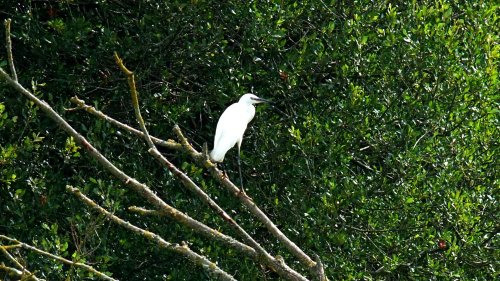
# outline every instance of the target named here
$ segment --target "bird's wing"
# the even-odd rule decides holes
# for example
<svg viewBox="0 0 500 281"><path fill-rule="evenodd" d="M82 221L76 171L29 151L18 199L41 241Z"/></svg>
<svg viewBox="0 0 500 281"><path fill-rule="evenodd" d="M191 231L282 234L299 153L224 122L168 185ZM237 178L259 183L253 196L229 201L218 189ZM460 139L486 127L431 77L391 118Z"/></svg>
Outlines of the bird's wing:
<svg viewBox="0 0 500 281"><path fill-rule="evenodd" d="M230 106L224 111L219 120L217 125L215 138L214 139L214 148L211 153L212 160L219 162L223 160L226 153L230 148L234 147L237 143L241 143L241 140L248 123L248 118L245 113L244 108L241 104L235 103Z"/></svg>

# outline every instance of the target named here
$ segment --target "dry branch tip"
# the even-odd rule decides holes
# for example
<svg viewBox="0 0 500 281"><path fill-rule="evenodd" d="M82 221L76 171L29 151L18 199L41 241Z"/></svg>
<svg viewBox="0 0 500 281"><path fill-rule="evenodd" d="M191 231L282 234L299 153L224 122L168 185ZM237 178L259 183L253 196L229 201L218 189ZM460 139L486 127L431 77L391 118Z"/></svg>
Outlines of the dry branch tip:
<svg viewBox="0 0 500 281"><path fill-rule="evenodd" d="M133 74L133 72L128 69L123 63L123 61L119 56L117 52L115 50L114 55L115 61L122 71L128 76L134 75Z"/></svg>
<svg viewBox="0 0 500 281"><path fill-rule="evenodd" d="M11 24L11 20L10 18L5 20L4 25L5 23L6 41L6 45L8 61L9 66L10 68L12 81L13 80L17 82L18 80L13 58L12 47L11 35L10 28Z"/></svg>

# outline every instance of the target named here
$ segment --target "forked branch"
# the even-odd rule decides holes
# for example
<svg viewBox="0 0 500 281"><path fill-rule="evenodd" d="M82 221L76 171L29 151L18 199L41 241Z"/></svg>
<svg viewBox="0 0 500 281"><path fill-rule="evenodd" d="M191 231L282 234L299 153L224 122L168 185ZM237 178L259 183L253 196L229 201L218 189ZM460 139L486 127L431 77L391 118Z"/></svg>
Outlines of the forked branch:
<svg viewBox="0 0 500 281"><path fill-rule="evenodd" d="M8 252L9 249L20 248L21 246L20 244L16 244L14 245L0 245L0 252L2 252L7 258L10 262L14 264L15 268L6 266L2 263L1 265L0 263L0 269L5 271L12 275L19 277L19 279L24 280L35 280L33 281L43 280L36 277L34 273L32 273ZM1 236L0 239L2 238Z"/></svg>
<svg viewBox="0 0 500 281"><path fill-rule="evenodd" d="M159 246L177 253L185 257L195 264L199 265L207 269L216 276L222 280L235 280L233 277L222 270L214 263L210 261L205 257L194 252L186 245L173 244L165 240L160 236L152 232L140 228L114 215L100 206L92 200L84 195L80 190L71 186L66 186L66 189L72 193L88 206L102 214L117 224L155 243Z"/></svg>

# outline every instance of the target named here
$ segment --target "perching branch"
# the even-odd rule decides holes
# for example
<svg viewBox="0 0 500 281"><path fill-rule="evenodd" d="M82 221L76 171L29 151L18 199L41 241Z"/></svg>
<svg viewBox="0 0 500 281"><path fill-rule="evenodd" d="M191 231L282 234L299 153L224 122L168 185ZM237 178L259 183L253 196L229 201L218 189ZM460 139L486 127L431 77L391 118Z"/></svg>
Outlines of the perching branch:
<svg viewBox="0 0 500 281"><path fill-rule="evenodd" d="M183 184L187 188L196 195L218 215L232 227L244 240L248 244L257 251L260 261L272 268L276 272L290 280L307 280L307 279L284 264L279 262L273 257L258 243L233 219L229 215L183 172L181 171L160 153L155 146L147 130L139 107L138 94L135 85L135 75L123 64L122 60L115 51L114 56L116 62L122 71L127 77L131 94L132 102L137 120L141 129L142 129L143 135L150 148L148 152L154 156L157 161L170 170L174 176L178 178Z"/></svg>
<svg viewBox="0 0 500 281"><path fill-rule="evenodd" d="M198 162L198 164L208 169L214 178L216 178L228 191L236 196L249 210L253 215L257 217L276 238L289 250L307 267L314 273L317 273L316 268L316 262L314 261L306 254L293 242L279 230L275 224L269 219L265 213L261 211L259 207L249 198L241 193L238 187L231 182L209 159L205 159L202 154L192 147L182 133L179 127L175 125L174 130L185 150Z"/></svg>
<svg viewBox="0 0 500 281"><path fill-rule="evenodd" d="M158 235L140 228L114 215L97 204L89 198L82 194L79 189L70 186L66 186L67 190L76 196L87 205L105 216L109 219L121 226L137 234L142 236L164 248L175 252L185 257L194 263L201 266L222 280L235 280L233 277L222 270L214 263L210 261L205 257L194 252L186 245L171 244Z"/></svg>
<svg viewBox="0 0 500 281"><path fill-rule="evenodd" d="M208 169L214 177L220 182L234 195L242 200L244 205L262 221L262 222L269 221L271 224L264 223L268 229L274 229L276 235L270 230L276 237L280 237L280 233L285 237L282 239L277 238L286 245L286 240L288 239L255 204L252 200L243 196L238 187L233 184L232 183L209 159L192 147L177 126L175 126L174 131L180 140L180 144L172 140L164 141L158 138L151 136L152 141L157 145L173 149L178 150L182 147L200 165ZM84 101L74 96L71 101L81 108L92 114L117 126L129 132L139 136L144 137L144 133L114 119L90 106L86 105ZM301 261L317 276L316 263L311 259L292 242L288 240L292 243L286 248L292 248L297 247L296 256L302 256ZM259 215L263 213L263 217Z"/></svg>
<svg viewBox="0 0 500 281"><path fill-rule="evenodd" d="M112 278L105 274L84 263L74 262L64 258L47 252L39 249L35 247L6 236L4 235L0 235L0 239L6 240L17 245L22 248L32 251L43 256L48 257L55 260L65 264L81 268L94 274L100 278L104 280L117 281L116 279ZM33 280L39 280L38 278L34 277L34 275L30 273L19 264L18 268L20 265L24 274L28 273ZM6 250L1 247L0 245L0 249Z"/></svg>
<svg viewBox="0 0 500 281"><path fill-rule="evenodd" d="M309 257L295 244L286 237L255 204L252 200L242 195L238 187L233 184L209 159L192 147L182 133L179 127L175 125L174 130L180 140L180 144L172 140L168 140L167 142L173 144L170 146L161 144L166 142L154 137L151 137L152 141L158 145L168 147L177 150L182 146L195 161L200 165L208 169L214 177L234 195L242 200L243 204L268 228L270 232L298 257L300 261L308 267L310 271L317 275L316 262ZM84 104L86 103L74 96L71 101L88 112L104 120L107 120L121 128L139 136L144 137L143 133L135 129L112 118L101 112L96 110L92 107Z"/></svg>

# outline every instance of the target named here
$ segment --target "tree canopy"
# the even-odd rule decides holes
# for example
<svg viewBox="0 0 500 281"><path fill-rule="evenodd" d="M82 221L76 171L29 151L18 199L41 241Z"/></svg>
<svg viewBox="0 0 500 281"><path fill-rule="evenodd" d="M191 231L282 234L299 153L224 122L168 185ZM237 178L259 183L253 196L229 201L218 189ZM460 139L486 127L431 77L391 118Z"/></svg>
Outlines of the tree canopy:
<svg viewBox="0 0 500 281"><path fill-rule="evenodd" d="M274 106L259 105L242 144L242 169L246 192L283 233L309 255L320 257L329 280L492 280L499 277L500 154L499 4L492 1L94 1L19 1L0 4L0 19L11 18L12 48L19 83L46 102L117 167L149 187L168 204L224 234L234 235L235 231L198 199L169 171L148 154L147 142L77 107L71 100L74 95L111 117L138 128L125 76L116 64L112 53L117 52L135 76L141 111L150 134L161 139L178 139L172 130L177 124L195 149L202 151L204 142L211 148L218 118L224 109L248 91L274 102ZM214 277L175 252L164 250L112 222L66 190L72 185L111 213L139 227L161 234L169 242L188 245L238 280L284 280L283 276L222 244L202 236L167 217L142 215L127 209L131 206L151 208L143 198L106 170L37 106L0 78L0 233L72 261L86 263L118 280L208 280ZM185 151L160 147L161 153L219 203L257 242L308 278L315 279L277 239ZM97 277L94 273L60 263L30 251L20 250L12 255L39 277L49 280L86 280ZM225 158L227 177L238 183L237 149L231 149ZM8 52L1 46L0 66L8 71ZM0 264L10 264L8 256L0 254ZM10 280L7 272L0 269L0 279ZM1 43L8 36L2 28ZM9 244L0 238L0 246Z"/></svg>

